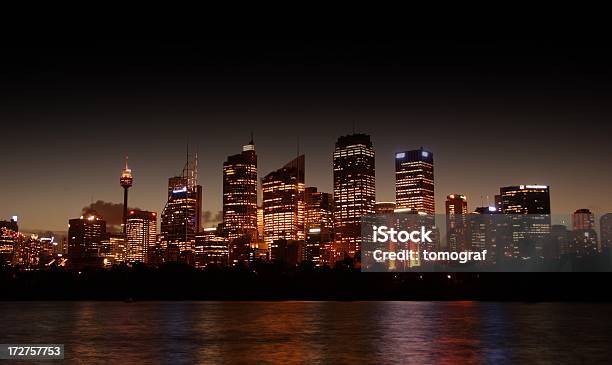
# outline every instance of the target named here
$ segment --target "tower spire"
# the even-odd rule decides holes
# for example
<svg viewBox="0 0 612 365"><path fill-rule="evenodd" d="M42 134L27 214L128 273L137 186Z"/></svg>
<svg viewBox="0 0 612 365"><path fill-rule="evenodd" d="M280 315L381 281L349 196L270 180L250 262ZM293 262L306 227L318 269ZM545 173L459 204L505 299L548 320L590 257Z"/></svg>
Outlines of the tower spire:
<svg viewBox="0 0 612 365"><path fill-rule="evenodd" d="M125 166L121 174L120 181L120 185L123 187L124 191L123 214L123 220L122 224L123 228L123 234L126 235L127 210L128 202L128 190L133 184L133 178L131 169L128 166L128 157L126 154L125 159Z"/></svg>

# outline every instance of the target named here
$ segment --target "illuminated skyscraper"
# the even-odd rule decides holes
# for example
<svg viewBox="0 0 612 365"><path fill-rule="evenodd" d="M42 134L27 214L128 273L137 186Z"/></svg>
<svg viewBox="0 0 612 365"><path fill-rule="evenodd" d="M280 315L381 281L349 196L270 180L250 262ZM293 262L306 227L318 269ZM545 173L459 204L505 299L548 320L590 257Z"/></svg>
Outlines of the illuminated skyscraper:
<svg viewBox="0 0 612 365"><path fill-rule="evenodd" d="M471 213L467 215L468 223L468 238L471 251L478 251L487 250L487 257L486 264L497 264L500 259L504 257L504 243L510 239L510 221L508 216L502 215L495 205L486 207L478 207Z"/></svg>
<svg viewBox="0 0 612 365"><path fill-rule="evenodd" d="M447 242L449 250L458 252L471 249L469 242L467 214L468 212L466 195L458 194L451 194L448 195L445 203L446 213Z"/></svg>
<svg viewBox="0 0 612 365"><path fill-rule="evenodd" d="M375 152L369 135L363 134L354 134L338 137L333 155L335 220L335 239L339 246L340 252L353 256L360 250L363 239L361 232L361 217L375 214Z"/></svg>
<svg viewBox="0 0 612 365"><path fill-rule="evenodd" d="M334 203L332 195L329 193L319 192L316 187L308 187L305 191L305 203L306 208L305 219L306 231L317 228L323 231L327 231L331 239L331 234L333 230L333 225L334 221L333 217L334 211Z"/></svg>
<svg viewBox="0 0 612 365"><path fill-rule="evenodd" d="M235 252L248 252L249 244L257 239L257 157L252 139L243 149L242 153L229 156L223 166L223 234L230 242L230 255ZM247 247L236 247L238 245Z"/></svg>
<svg viewBox="0 0 612 365"><path fill-rule="evenodd" d="M433 153L422 148L416 150L401 152L395 154L396 178L396 199L397 209L409 209L430 215L435 215L434 182L434 166Z"/></svg>
<svg viewBox="0 0 612 365"><path fill-rule="evenodd" d="M200 230L200 226L202 203L202 186L197 184L197 154L194 160L186 162L182 175L169 178L168 187L168 200L162 212L161 221L161 243L162 247L165 251L165 256L167 261L176 261L181 259L193 264L193 256L195 241L195 236Z"/></svg>
<svg viewBox="0 0 612 365"><path fill-rule="evenodd" d="M126 226L127 248L127 262L148 262L148 254L155 248L157 231L157 213L153 212L137 210L131 210L128 214Z"/></svg>
<svg viewBox="0 0 612 365"><path fill-rule="evenodd" d="M600 219L600 225L601 247L602 251L612 249L612 213L608 213L603 215Z"/></svg>
<svg viewBox="0 0 612 365"><path fill-rule="evenodd" d="M19 236L17 220L17 217L13 217L10 221L0 221L0 260L9 263L12 261L15 249Z"/></svg>
<svg viewBox="0 0 612 365"><path fill-rule="evenodd" d="M550 214L550 196L549 187L545 185L520 185L518 186L510 186L500 188L500 196L502 209L502 213L507 214Z"/></svg>
<svg viewBox="0 0 612 365"><path fill-rule="evenodd" d="M500 188L500 195L499 199L502 207L502 213L511 215L512 227L512 239L506 243L505 252L506 259L532 259L539 260L544 257L543 248L549 236L551 227L550 208L550 196L549 187L545 185L520 185Z"/></svg>
<svg viewBox="0 0 612 365"><path fill-rule="evenodd" d="M257 209L257 231L258 237L257 241L259 242L263 242L264 240L264 231L265 227L264 220L264 210L262 206L258 206Z"/></svg>
<svg viewBox="0 0 612 365"><path fill-rule="evenodd" d="M595 216L589 209L577 209L572 216L572 226L573 240L571 243L570 254L574 254L578 257L582 257L592 255L598 253L598 245L597 234L595 230Z"/></svg>
<svg viewBox="0 0 612 365"><path fill-rule="evenodd" d="M123 168L120 179L120 184L124 190L123 216L122 222L123 234L126 235L126 224L128 205L128 190L133 184L133 179L131 170L128 166L128 159L126 155L124 170Z"/></svg>
<svg viewBox="0 0 612 365"><path fill-rule="evenodd" d="M69 220L68 241L68 265L73 268L79 268L85 266L101 266L102 262L100 252L101 242L106 235L106 222L99 217L94 211L78 218Z"/></svg>
<svg viewBox="0 0 612 365"><path fill-rule="evenodd" d="M307 187L305 195L306 208L305 221L306 231L307 235L305 247L302 251L303 257L301 259L312 262L319 266L323 264L324 251L330 248L333 241L334 209L334 204L332 194L317 191L317 187Z"/></svg>
<svg viewBox="0 0 612 365"><path fill-rule="evenodd" d="M273 252L274 245L274 241L281 240L296 240L303 241L305 238L305 198L304 194L305 190L304 178L305 156L301 155L291 161L280 169L270 173L262 179L264 219L264 238L270 251Z"/></svg>

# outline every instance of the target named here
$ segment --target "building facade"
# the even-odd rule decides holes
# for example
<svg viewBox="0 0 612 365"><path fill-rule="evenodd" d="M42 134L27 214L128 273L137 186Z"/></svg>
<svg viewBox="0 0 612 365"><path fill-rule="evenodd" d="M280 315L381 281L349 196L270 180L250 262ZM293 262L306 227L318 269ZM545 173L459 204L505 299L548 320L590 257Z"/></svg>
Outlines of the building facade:
<svg viewBox="0 0 612 365"><path fill-rule="evenodd" d="M276 241L282 240L299 241L304 241L305 237L305 185L304 181L305 156L301 155L288 163L280 169L272 172L265 176L262 180L264 227L264 239L270 253L270 258L274 259L273 253Z"/></svg>
<svg viewBox="0 0 612 365"><path fill-rule="evenodd" d="M234 258L239 260L248 259L240 253L247 251L251 243L257 241L257 157L253 140L243 147L242 153L229 156L223 165L223 235L230 241L230 255Z"/></svg>
<svg viewBox="0 0 612 365"><path fill-rule="evenodd" d="M396 192L396 201L397 209L407 209L414 210L420 213L425 213L429 215L435 215L434 178L434 164L433 153L420 148L421 149L401 152L395 154Z"/></svg>
<svg viewBox="0 0 612 365"><path fill-rule="evenodd" d="M74 268L78 268L86 266L102 266L101 243L106 235L106 222L99 216L94 211L79 218L69 220L68 239L68 265Z"/></svg>
<svg viewBox="0 0 612 365"><path fill-rule="evenodd" d="M595 216L589 209L577 209L572 215L572 229L573 239L571 243L570 254L576 255L576 257L584 257L596 254L599 251L597 234L595 228Z"/></svg>
<svg viewBox="0 0 612 365"><path fill-rule="evenodd" d="M469 238L468 213L467 199L464 194L449 194L445 202L446 220L447 245L449 250L458 252L462 251L471 250L471 246Z"/></svg>
<svg viewBox="0 0 612 365"><path fill-rule="evenodd" d="M610 250L612 247L612 213L608 213L601 216L600 221L600 227L601 249L603 251Z"/></svg>
<svg viewBox="0 0 612 365"><path fill-rule="evenodd" d="M202 194L202 186L197 184L197 158L195 163L187 163L182 175L169 178L167 202L162 212L161 218L160 233L161 248L164 252L164 259L167 261L185 261L189 263L193 263L193 256L195 248L195 237L201 228Z"/></svg>
<svg viewBox="0 0 612 365"><path fill-rule="evenodd" d="M510 260L542 260L544 256L543 248L549 237L551 226L551 220L550 195L549 186L545 185L519 185L500 188L500 193L499 197L502 213L510 216L512 221L512 237L506 244L505 253L505 257Z"/></svg>
<svg viewBox="0 0 612 365"><path fill-rule="evenodd" d="M127 254L127 262L133 263L136 262L148 262L149 255L154 249L156 245L157 227L157 213L148 211L136 210L130 210L127 217L126 224Z"/></svg>
<svg viewBox="0 0 612 365"><path fill-rule="evenodd" d="M369 135L363 134L353 134L340 137L336 142L333 157L333 179L335 214L335 241L338 246L337 250L341 253L353 257L360 250L363 239L361 229L361 217L375 214L376 193L375 188L375 152Z"/></svg>

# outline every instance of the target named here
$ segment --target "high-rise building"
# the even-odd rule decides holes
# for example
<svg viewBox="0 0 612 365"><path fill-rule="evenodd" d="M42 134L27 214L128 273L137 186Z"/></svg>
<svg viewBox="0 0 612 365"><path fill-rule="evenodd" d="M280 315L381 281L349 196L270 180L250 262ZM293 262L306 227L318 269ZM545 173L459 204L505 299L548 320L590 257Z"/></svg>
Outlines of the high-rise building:
<svg viewBox="0 0 612 365"><path fill-rule="evenodd" d="M544 255L546 259L554 260L558 259L562 256L570 254L572 248L572 244L571 242L573 239L572 235L565 225L559 224L551 225L551 231L549 244L545 246Z"/></svg>
<svg viewBox="0 0 612 365"><path fill-rule="evenodd" d="M375 214L378 215L382 215L393 214L396 208L396 203L394 202L376 202L375 205Z"/></svg>
<svg viewBox="0 0 612 365"><path fill-rule="evenodd" d="M168 187L168 195L167 202L162 212L161 221L161 247L165 252L165 259L168 261L176 261L181 260L189 263L193 263L193 255L195 247L195 235L200 231L201 225L202 195L202 186L197 184L197 154L195 159L187 162L181 175L169 178Z"/></svg>
<svg viewBox="0 0 612 365"><path fill-rule="evenodd" d="M230 243L230 255L239 260L248 259L248 257L239 257L239 252L248 253L249 244L257 240L257 157L252 139L247 145L243 146L242 153L229 156L223 165L223 235L227 237Z"/></svg>
<svg viewBox="0 0 612 365"><path fill-rule="evenodd" d="M128 157L126 156L124 169L122 171L120 179L120 184L124 189L123 212L122 227L124 236L126 233L126 223L128 207L128 192L129 188L133 185L133 178L131 169L128 166Z"/></svg>
<svg viewBox="0 0 612 365"><path fill-rule="evenodd" d="M608 213L601 216L600 221L600 229L601 247L602 251L612 249L612 213Z"/></svg>
<svg viewBox="0 0 612 365"><path fill-rule="evenodd" d="M79 218L69 220L68 241L68 265L73 268L79 268L85 266L101 266L101 256L100 254L101 242L106 235L106 222L93 211Z"/></svg>
<svg viewBox="0 0 612 365"><path fill-rule="evenodd" d="M17 222L17 217L13 217L10 221L0 221L0 260L6 263L10 263L12 261L16 245L18 241L20 236Z"/></svg>
<svg viewBox="0 0 612 365"><path fill-rule="evenodd" d="M598 245L597 234L595 230L595 216L589 209L577 209L572 216L572 227L573 239L569 254L574 254L578 257L583 257L595 254L598 252Z"/></svg>
<svg viewBox="0 0 612 365"><path fill-rule="evenodd" d="M578 209L573 213L572 218L572 230L576 231L583 230L593 230L595 227L595 217L593 213L588 209Z"/></svg>
<svg viewBox="0 0 612 365"><path fill-rule="evenodd" d="M306 231L317 228L328 232L330 241L332 238L334 220L334 203L332 194L318 191L317 187L308 187L305 191L305 205L306 209L305 216L305 225Z"/></svg>
<svg viewBox="0 0 612 365"><path fill-rule="evenodd" d="M466 196L461 194L448 194L445 204L446 214L447 245L450 251L455 251L457 252L471 250L468 229L468 223L467 216L468 212Z"/></svg>
<svg viewBox="0 0 612 365"><path fill-rule="evenodd" d="M508 259L520 259L524 260L531 259L539 260L543 259L543 248L549 237L551 226L551 216L549 185L520 185L500 188L500 197L502 213L511 215L512 225L512 238L506 243L505 256Z"/></svg>
<svg viewBox="0 0 612 365"><path fill-rule="evenodd" d="M110 267L115 264L122 264L127 262L129 248L129 245L123 233L107 233L101 241L100 244L100 255L103 260L103 265L106 267Z"/></svg>
<svg viewBox="0 0 612 365"><path fill-rule="evenodd" d="M271 254L276 240L292 240L303 241L305 237L305 190L304 177L305 159L304 154L291 161L280 169L272 172L265 176L262 181L264 219L264 237Z"/></svg>
<svg viewBox="0 0 612 365"><path fill-rule="evenodd" d="M131 210L128 214L126 225L127 251L127 261L132 263L135 262L148 262L149 253L156 247L157 223L157 213L148 211L136 210Z"/></svg>
<svg viewBox="0 0 612 365"><path fill-rule="evenodd" d="M550 214L550 196L549 187L546 185L520 185L518 186L510 186L500 188L500 197L502 209L502 213L507 214Z"/></svg>
<svg viewBox="0 0 612 365"><path fill-rule="evenodd" d="M396 199L397 209L409 209L435 216L434 180L434 166L433 153L429 151L421 149L395 153L396 189Z"/></svg>
<svg viewBox="0 0 612 365"><path fill-rule="evenodd" d="M305 224L307 236L306 243L302 252L304 256L303 260L312 262L319 267L323 264L324 251L328 250L333 242L334 208L333 196L329 193L319 192L316 187L307 187L305 195L306 210L305 219Z"/></svg>
<svg viewBox="0 0 612 365"><path fill-rule="evenodd" d="M335 240L339 247L339 251L352 257L360 251L363 240L361 229L361 217L375 214L375 152L369 135L363 134L353 134L339 137L335 145L333 156L333 169L335 218Z"/></svg>
<svg viewBox="0 0 612 365"><path fill-rule="evenodd" d="M264 230L265 226L264 221L264 211L263 206L258 206L257 209L257 231L258 237L257 241L259 242L263 242L264 240Z"/></svg>
<svg viewBox="0 0 612 365"><path fill-rule="evenodd" d="M472 213L468 214L468 234L470 246L472 251L480 251L487 250L487 259L485 264L492 265L497 264L499 259L503 258L504 254L504 242L508 240L510 235L509 231L510 223L506 216L499 211L496 206L490 206L486 207L477 207Z"/></svg>

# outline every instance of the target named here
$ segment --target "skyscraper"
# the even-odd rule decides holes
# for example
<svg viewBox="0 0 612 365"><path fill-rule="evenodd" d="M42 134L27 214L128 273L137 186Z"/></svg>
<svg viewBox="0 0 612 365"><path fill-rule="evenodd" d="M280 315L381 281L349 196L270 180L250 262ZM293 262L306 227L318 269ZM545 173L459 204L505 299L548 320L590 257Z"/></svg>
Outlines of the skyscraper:
<svg viewBox="0 0 612 365"><path fill-rule="evenodd" d="M507 214L550 214L550 196L549 187L546 185L520 185L518 186L510 186L500 188L500 197L502 209L502 213Z"/></svg>
<svg viewBox="0 0 612 365"><path fill-rule="evenodd" d="M353 257L359 251L363 240L361 230L361 217L375 214L375 152L369 135L363 134L353 134L339 137L335 145L333 156L334 203L335 207L335 241L340 245L339 251Z"/></svg>
<svg viewBox="0 0 612 365"><path fill-rule="evenodd" d="M467 214L468 214L467 201L465 195L459 194L448 194L445 204L446 214L447 243L450 251L463 251L471 249L469 242Z"/></svg>
<svg viewBox="0 0 612 365"><path fill-rule="evenodd" d="M19 236L19 231L16 217L15 217L8 221L0 221L0 259L8 263L12 261L15 249L15 245L17 244Z"/></svg>
<svg viewBox="0 0 612 365"><path fill-rule="evenodd" d="M202 186L197 184L197 154L194 160L188 160L181 175L169 178L168 187L168 195L167 202L162 212L161 221L161 243L162 247L165 251L165 258L169 261L176 261L180 259L193 263L193 254L195 246L195 235L199 232L201 227L202 191Z"/></svg>
<svg viewBox="0 0 612 365"><path fill-rule="evenodd" d="M434 182L434 166L433 153L425 150L421 147L421 149L396 153L395 157L396 173L396 199L397 209L409 209L430 215L435 215Z"/></svg>
<svg viewBox="0 0 612 365"><path fill-rule="evenodd" d="M126 223L128 207L128 190L133 184L133 179L131 170L128 166L128 158L126 155L125 162L125 166L121 174L120 180L120 184L124 190L123 216L122 223L123 234L126 235Z"/></svg>
<svg viewBox="0 0 612 365"><path fill-rule="evenodd" d="M333 196L329 193L319 192L316 187L307 187L305 195L306 210L305 219L305 226L307 235L306 242L303 252L304 257L301 259L312 262L319 266L323 265L323 257L327 256L324 251L329 250L333 241L334 207Z"/></svg>
<svg viewBox="0 0 612 365"><path fill-rule="evenodd" d="M313 229L319 229L327 231L331 239L331 234L333 231L333 225L334 221L333 217L334 211L334 203L332 194L318 191L317 187L308 187L305 191L305 205L306 209L305 216L305 225L306 231Z"/></svg>
<svg viewBox="0 0 612 365"><path fill-rule="evenodd" d="M305 159L304 155L300 155L278 170L271 172L262 179L264 219L264 238L271 253L273 252L274 242L278 240L296 240L303 241L305 238L305 195L304 173L305 163Z"/></svg>
<svg viewBox="0 0 612 365"><path fill-rule="evenodd" d="M248 251L249 244L257 239L257 157L252 139L247 145L243 146L242 153L229 156L223 165L223 235L227 237L230 242L230 256L237 256L232 253ZM236 247L238 245L247 247Z"/></svg>
<svg viewBox="0 0 612 365"><path fill-rule="evenodd" d="M506 242L505 253L505 257L509 259L533 259L538 260L543 259L543 248L549 236L551 227L550 209L550 194L548 185L520 185L500 188L500 195L499 199L501 203L502 213L511 215L512 227L512 239Z"/></svg>
<svg viewBox="0 0 612 365"><path fill-rule="evenodd" d="M570 254L574 254L578 257L582 257L596 254L598 250L597 234L595 230L595 216L589 209L577 209L572 216L572 229L573 237L572 246L570 250Z"/></svg>
<svg viewBox="0 0 612 365"><path fill-rule="evenodd" d="M478 207L471 213L467 215L468 219L468 235L471 250L476 251L487 250L487 257L486 264L492 265L498 263L498 259L503 257L504 252L499 248L504 246L500 244L504 239L508 233L508 228L509 224L503 215L499 212L495 206L490 206L486 207Z"/></svg>
<svg viewBox="0 0 612 365"><path fill-rule="evenodd" d="M102 262L100 252L101 242L106 234L106 222L94 212L90 212L84 216L74 219L69 219L68 242L68 265L73 268L79 268L85 266L101 266Z"/></svg>
<svg viewBox="0 0 612 365"><path fill-rule="evenodd" d="M603 215L600 219L600 225L601 247L602 251L606 250L610 250L612 247L612 213L608 213Z"/></svg>
<svg viewBox="0 0 612 365"><path fill-rule="evenodd" d="M157 213L153 212L137 210L131 210L128 214L126 225L127 249L127 262L148 262L148 254L155 248L157 231Z"/></svg>

